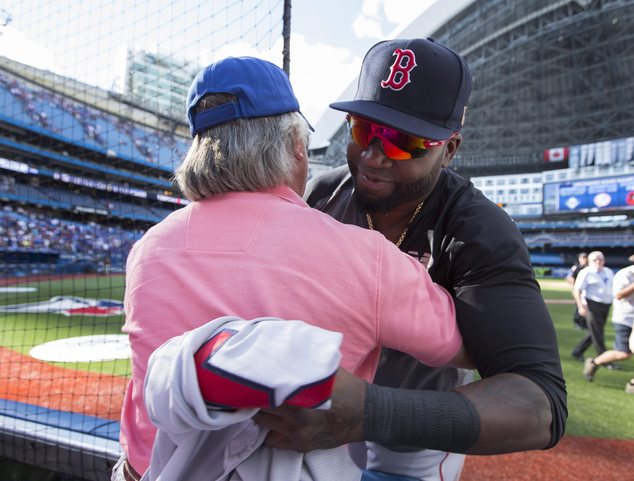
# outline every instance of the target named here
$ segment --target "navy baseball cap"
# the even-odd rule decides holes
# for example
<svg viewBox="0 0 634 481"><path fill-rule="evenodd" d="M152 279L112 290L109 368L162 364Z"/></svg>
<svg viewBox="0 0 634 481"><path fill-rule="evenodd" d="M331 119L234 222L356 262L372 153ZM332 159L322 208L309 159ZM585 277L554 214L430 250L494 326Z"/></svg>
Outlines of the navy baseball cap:
<svg viewBox="0 0 634 481"><path fill-rule="evenodd" d="M187 99L187 113L192 137L207 129L236 119L272 116L296 111L301 114L298 101L295 96L287 74L280 68L274 64L264 60L252 57L229 57L212 64L201 70L194 79L190 87ZM235 101L220 105L214 108L195 114L195 107L203 96L215 93L231 94L236 97ZM314 130L308 122L309 129Z"/></svg>
<svg viewBox="0 0 634 481"><path fill-rule="evenodd" d="M468 66L462 57L449 48L429 38L425 39L398 39L383 41L373 46L367 53L363 61L355 100L331 103L331 108L356 115L416 136L437 140L445 140L462 128L472 84L472 77Z"/></svg>

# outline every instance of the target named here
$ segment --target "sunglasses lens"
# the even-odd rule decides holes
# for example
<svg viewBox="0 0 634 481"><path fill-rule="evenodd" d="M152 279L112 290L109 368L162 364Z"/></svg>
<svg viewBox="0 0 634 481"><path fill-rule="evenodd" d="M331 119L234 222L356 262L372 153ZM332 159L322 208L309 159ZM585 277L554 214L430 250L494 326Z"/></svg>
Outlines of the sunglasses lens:
<svg viewBox="0 0 634 481"><path fill-rule="evenodd" d="M391 149L395 155L389 157L399 160L408 159L412 158L412 154L418 149L425 149L425 140L401 132L393 129L384 128L381 137L394 146ZM396 157L399 152L401 156L403 155L408 155L405 157Z"/></svg>
<svg viewBox="0 0 634 481"><path fill-rule="evenodd" d="M412 158L411 153L401 148L390 141L387 137L383 137L379 136L383 150L386 156L392 159L397 160L407 160Z"/></svg>
<svg viewBox="0 0 634 481"><path fill-rule="evenodd" d="M406 134L394 129L376 124L360 118L349 115L347 119L349 123L351 135L354 142L363 148L366 148L374 138L378 138L386 156L395 160L407 160L412 158L412 153L418 149L425 149L425 140Z"/></svg>
<svg viewBox="0 0 634 481"><path fill-rule="evenodd" d="M363 148L365 148L369 145L371 138L371 125L367 122L351 117L349 121L350 123L350 129L351 135L353 139L357 144Z"/></svg>

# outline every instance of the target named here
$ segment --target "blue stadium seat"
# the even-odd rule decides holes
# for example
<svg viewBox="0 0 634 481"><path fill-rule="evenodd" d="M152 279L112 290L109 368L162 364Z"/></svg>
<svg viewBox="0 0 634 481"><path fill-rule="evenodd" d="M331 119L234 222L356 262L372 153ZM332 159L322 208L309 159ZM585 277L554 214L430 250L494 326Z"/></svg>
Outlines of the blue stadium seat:
<svg viewBox="0 0 634 481"><path fill-rule="evenodd" d="M53 131L73 141L84 142L89 142L83 127L81 123L69 112L43 99L37 99L34 103L36 108L40 113L44 113L48 118L49 126L40 124L41 126Z"/></svg>
<svg viewBox="0 0 634 481"><path fill-rule="evenodd" d="M35 120L28 116L24 109L23 103L8 90L9 89L0 83L0 113L7 121L15 120L28 125L35 125Z"/></svg>

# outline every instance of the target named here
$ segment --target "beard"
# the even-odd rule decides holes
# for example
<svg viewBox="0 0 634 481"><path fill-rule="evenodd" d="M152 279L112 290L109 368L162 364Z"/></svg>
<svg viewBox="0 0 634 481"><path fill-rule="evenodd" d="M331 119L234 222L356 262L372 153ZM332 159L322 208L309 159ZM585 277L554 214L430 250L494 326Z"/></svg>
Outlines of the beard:
<svg viewBox="0 0 634 481"><path fill-rule="evenodd" d="M358 206L363 210L369 213L380 213L384 214L389 212L396 207L409 202L416 201L422 201L430 195L434 188L442 169L442 165L439 161L430 172L425 176L412 182L402 183L396 183L393 192L383 199L378 199L369 197L355 187L355 199Z"/></svg>

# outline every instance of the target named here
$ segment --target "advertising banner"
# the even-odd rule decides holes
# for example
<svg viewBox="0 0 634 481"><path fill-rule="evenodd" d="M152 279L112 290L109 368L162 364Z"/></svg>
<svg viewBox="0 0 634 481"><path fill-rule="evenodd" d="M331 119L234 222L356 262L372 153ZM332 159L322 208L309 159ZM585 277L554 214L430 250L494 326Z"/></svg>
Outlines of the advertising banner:
<svg viewBox="0 0 634 481"><path fill-rule="evenodd" d="M618 177L549 183L544 184L544 214L558 214L574 212L597 212L634 209L634 175L627 175Z"/></svg>

